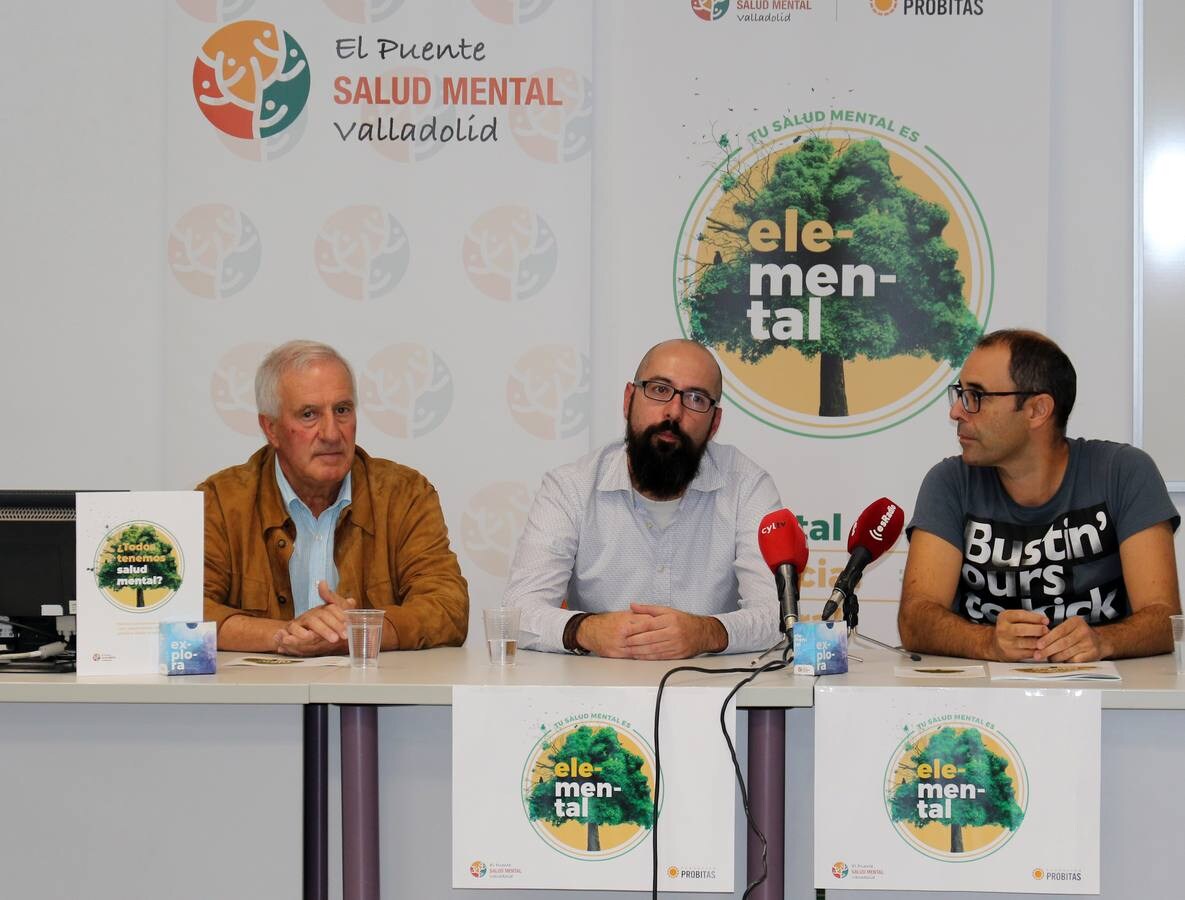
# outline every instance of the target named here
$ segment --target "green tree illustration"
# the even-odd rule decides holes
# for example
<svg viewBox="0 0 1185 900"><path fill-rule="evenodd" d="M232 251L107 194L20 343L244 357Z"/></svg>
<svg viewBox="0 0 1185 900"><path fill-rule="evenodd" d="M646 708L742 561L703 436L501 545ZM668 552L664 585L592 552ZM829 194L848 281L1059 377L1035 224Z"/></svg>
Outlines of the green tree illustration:
<svg viewBox="0 0 1185 900"><path fill-rule="evenodd" d="M119 578L161 577L161 581L156 587L176 590L181 584L172 545L161 537L153 526L146 524L133 524L110 539L105 557L97 572L98 586L114 590L121 590L125 588L116 584ZM148 550L127 551L121 555L136 556L164 556L164 562L130 563L118 562L118 548L121 544L132 545L146 545L152 548ZM146 572L133 575L118 574L118 568L130 565L147 566ZM143 608L145 587L136 584L136 608Z"/></svg>
<svg viewBox="0 0 1185 900"><path fill-rule="evenodd" d="M923 748L915 748L907 761L899 764L897 776L900 780L891 797L890 812L892 820L908 822L920 827L939 820L920 817L918 809L918 784L925 782L960 785L968 783L983 791L975 800L957 798L951 800L950 839L950 853L964 853L962 828L969 826L999 825L1012 831L1019 827L1024 815L1016 800L1012 778L1006 774L1008 760L987 748L978 729L946 727L934 734ZM935 759L954 764L962 771L953 779L938 779L938 772L930 779L918 779L917 767L924 763L932 763Z"/></svg>
<svg viewBox="0 0 1185 900"><path fill-rule="evenodd" d="M862 356L873 361L902 355L945 360L957 368L970 351L982 330L961 295L964 279L956 267L958 252L941 237L950 216L944 208L911 192L892 171L888 153L878 140L870 139L837 147L829 140L811 136L794 153L782 154L771 167L768 160L740 173L725 167L720 180L736 221L709 218L698 239L714 250L712 261L698 266L680 284L680 302L690 321L690 336L703 344L739 354L744 361L754 363L778 350L796 350L807 359L820 358L820 416L845 416L849 413L843 363ZM751 302L750 265L799 265L804 272L823 263L842 273L844 265L868 265L879 275L896 275L896 283L875 282L875 296L840 297L840 290L822 299L820 340L754 340L746 313ZM851 229L852 237L830 239L830 249L812 253L799 240L796 251L785 251L785 234L775 250L756 251L748 241L749 227L758 220L770 220L783 227L787 210L797 210L799 228L812 219L828 222L836 232ZM771 296L769 281L764 280L761 298L767 309L795 308L807 316L809 296Z"/></svg>
<svg viewBox="0 0 1185 900"><path fill-rule="evenodd" d="M593 728L584 724L569 734L560 745L549 747L549 758L541 756L535 767L536 780L529 797L529 818L558 826L570 821L577 821L587 825L587 851L600 851L599 826L632 823L647 828L653 825L654 809L650 782L642 770L644 759L622 746L615 730L610 727ZM556 783L560 782L607 783L614 787L612 797L589 797L587 817L564 817L556 814ZM590 777L580 778L574 772L570 777L556 778L555 769L556 763L567 763L572 757L600 769Z"/></svg>

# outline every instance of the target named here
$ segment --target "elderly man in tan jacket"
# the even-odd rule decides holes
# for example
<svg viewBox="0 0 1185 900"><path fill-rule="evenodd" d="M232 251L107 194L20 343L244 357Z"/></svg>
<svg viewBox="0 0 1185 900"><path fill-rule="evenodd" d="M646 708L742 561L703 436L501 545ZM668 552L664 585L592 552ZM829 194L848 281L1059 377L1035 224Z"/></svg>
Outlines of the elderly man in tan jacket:
<svg viewBox="0 0 1185 900"><path fill-rule="evenodd" d="M218 649L314 656L346 652L345 608L359 607L385 610L382 650L462 644L468 631L468 589L451 548L436 489L416 470L371 456L355 446L356 388L351 366L330 346L309 341L292 341L273 350L260 365L255 386L260 425L269 443L243 464L218 472L198 486L205 494L205 617L218 623Z"/></svg>

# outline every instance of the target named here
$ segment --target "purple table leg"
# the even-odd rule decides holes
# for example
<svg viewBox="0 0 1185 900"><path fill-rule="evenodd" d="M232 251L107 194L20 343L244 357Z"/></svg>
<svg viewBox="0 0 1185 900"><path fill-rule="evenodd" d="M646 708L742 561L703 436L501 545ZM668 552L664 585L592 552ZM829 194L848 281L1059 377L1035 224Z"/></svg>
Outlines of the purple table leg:
<svg viewBox="0 0 1185 900"><path fill-rule="evenodd" d="M328 783L327 770L328 748L328 707L324 704L312 704L304 707L304 851L303 894L304 900L328 900Z"/></svg>
<svg viewBox="0 0 1185 900"><path fill-rule="evenodd" d="M344 705L340 708L341 752L342 817L343 900L379 900L380 892L377 733L377 710L376 706Z"/></svg>
<svg viewBox="0 0 1185 900"><path fill-rule="evenodd" d="M785 766L786 710L781 708L771 709L748 709L748 786L751 810L756 824L767 839L767 879L751 896L753 900L781 900L784 896L785 870ZM762 849L760 841L750 831L747 842L747 874L750 881L760 876L762 866Z"/></svg>

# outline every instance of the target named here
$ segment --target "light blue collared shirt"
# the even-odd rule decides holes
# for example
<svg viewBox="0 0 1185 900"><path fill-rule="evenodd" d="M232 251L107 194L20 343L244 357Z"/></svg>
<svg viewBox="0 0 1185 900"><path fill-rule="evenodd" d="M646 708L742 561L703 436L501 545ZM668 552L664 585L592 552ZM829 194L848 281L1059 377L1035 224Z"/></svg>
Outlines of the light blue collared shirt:
<svg viewBox="0 0 1185 900"><path fill-rule="evenodd" d="M729 634L728 653L765 649L779 638L779 608L774 579L759 550L756 530L762 517L782 505L771 477L735 448L709 441L698 471L666 523L667 509L656 511L633 491L623 442L612 443L574 463L549 472L536 495L515 554L503 603L522 608L520 640L524 648L561 652L563 631L569 617L579 610L593 613L628 610L630 602L663 605L718 618ZM558 608L566 598L567 609Z"/></svg>
<svg viewBox="0 0 1185 900"><path fill-rule="evenodd" d="M315 518L306 504L297 496L284 475L277 456L275 466L276 480L285 506L289 511L298 532L289 565L294 608L294 617L298 617L310 609L323 604L317 590L318 581L325 580L332 591L337 589L339 577L333 554L335 530L341 513L350 503L352 495L351 472L346 472L335 503Z"/></svg>

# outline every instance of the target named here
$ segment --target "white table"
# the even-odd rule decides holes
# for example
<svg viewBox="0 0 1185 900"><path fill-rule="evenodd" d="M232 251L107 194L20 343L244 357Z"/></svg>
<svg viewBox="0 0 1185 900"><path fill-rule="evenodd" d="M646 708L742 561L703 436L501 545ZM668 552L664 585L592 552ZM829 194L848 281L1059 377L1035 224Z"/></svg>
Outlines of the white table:
<svg viewBox="0 0 1185 900"><path fill-rule="evenodd" d="M1123 681L1100 683L1083 682L1046 684L960 679L922 681L895 677L893 668L908 661L883 651L854 643L852 651L865 657L865 663L851 663L849 674L820 679L820 684L877 687L891 686L972 687L995 691L1029 687L1080 688L1102 692L1101 877L1101 897L1113 900L1179 898L1185 894L1176 866L1184 850L1180 822L1185 809L1185 780L1165 773L1180 773L1185 755L1185 676L1176 675L1172 655L1117 661ZM810 771L802 772L804 789L790 795L789 816L811 818L813 807L812 775L814 754L805 751L813 742L813 721L810 729L792 731L792 755L796 744L805 748L800 757L811 762ZM788 896L810 896L811 847L793 860ZM876 898L880 900L911 900L918 895L906 892L827 889L828 898ZM998 900L1005 895L994 893L963 893L959 900ZM926 656L925 664L967 665L969 661ZM1013 895L1009 897L1036 898L1050 895Z"/></svg>
<svg viewBox="0 0 1185 900"><path fill-rule="evenodd" d="M205 898L213 896L300 898L302 887L305 716L308 703L308 671L232 668L210 676L78 677L74 675L0 674L0 896L116 900L136 897Z"/></svg>
<svg viewBox="0 0 1185 900"><path fill-rule="evenodd" d="M217 676L110 678L0 674L0 767L5 815L0 816L0 895L91 898L247 896L291 898L327 896L324 836L327 756L330 783L337 768L327 704L341 705L343 889L346 897L463 897L450 889L449 795L452 686L462 684L654 686L671 665L522 652L518 666L506 671L487 666L484 646L382 654L378 670L226 668L231 654L221 654ZM1180 771L1185 739L1185 678L1175 675L1171 656L1119 662L1123 683L1082 686L1103 692L1102 897L1180 897L1175 865L1181 846L1178 825L1185 802L1185 785L1162 774ZM812 897L813 679L778 673L763 676L736 697L749 722L737 743L748 746L750 786L765 784L754 810L766 826L787 811L785 841L771 848L771 862L784 849L787 897ZM865 661L825 683L873 686L919 684L893 676L900 657L860 646ZM680 676L671 683L733 684L740 676ZM1012 684L959 680L924 684L1009 690ZM750 654L697 661L713 667L746 666ZM302 835L302 814L322 822L320 843ZM507 891L503 900L539 900L539 891ZM640 896L574 890L572 899ZM387 869L386 889L379 892L379 862ZM907 893L872 892L876 897L905 898ZM830 890L832 897L868 893ZM961 663L927 656L927 663Z"/></svg>
<svg viewBox="0 0 1185 900"><path fill-rule="evenodd" d="M675 662L643 662L521 651L513 668L496 668L488 665L485 646L381 654L379 669L330 671L310 688L310 702L341 705L341 745L343 896L348 900L376 900L380 897L424 897L469 896L450 887L450 817L440 814L441 797L447 797L451 774L450 707L453 685L565 685L654 687ZM781 672L764 675L737 695L737 706L747 710L748 777L754 817L769 840L769 878L755 899L782 897L784 829L786 709L812 705L814 679ZM675 675L668 684L732 685L745 676L686 674ZM713 668L748 667L755 654L740 654L694 660L693 664ZM759 871L759 844L754 840L748 848L749 870ZM501 891L500 898L538 898L539 891ZM380 860L391 864L386 890L380 890ZM377 707L394 705L415 708L389 711L381 728ZM579 891L570 895L575 898L632 895ZM428 716L424 707L446 707ZM380 760L391 765L380 778Z"/></svg>

